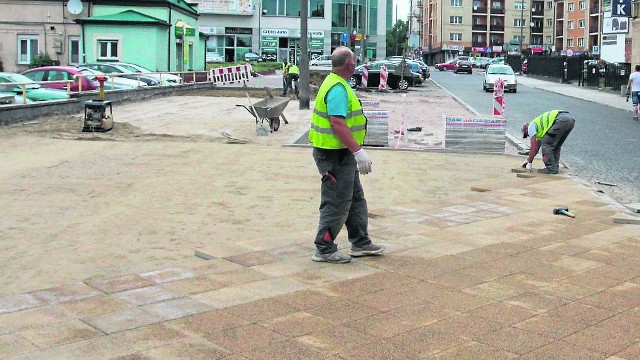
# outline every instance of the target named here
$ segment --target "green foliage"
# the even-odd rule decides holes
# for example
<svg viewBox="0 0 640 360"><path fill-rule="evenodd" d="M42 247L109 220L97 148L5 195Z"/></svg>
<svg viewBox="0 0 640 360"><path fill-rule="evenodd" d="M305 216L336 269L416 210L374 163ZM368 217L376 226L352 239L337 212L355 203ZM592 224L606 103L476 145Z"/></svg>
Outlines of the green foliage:
<svg viewBox="0 0 640 360"><path fill-rule="evenodd" d="M391 30L387 30L387 34L386 50L387 56L403 55L404 50L408 47L408 22L398 19L396 23Z"/></svg>
<svg viewBox="0 0 640 360"><path fill-rule="evenodd" d="M33 68L47 66L52 66L54 65L54 61L52 60L48 54L43 53L39 53L38 55L33 58L30 64L30 68Z"/></svg>

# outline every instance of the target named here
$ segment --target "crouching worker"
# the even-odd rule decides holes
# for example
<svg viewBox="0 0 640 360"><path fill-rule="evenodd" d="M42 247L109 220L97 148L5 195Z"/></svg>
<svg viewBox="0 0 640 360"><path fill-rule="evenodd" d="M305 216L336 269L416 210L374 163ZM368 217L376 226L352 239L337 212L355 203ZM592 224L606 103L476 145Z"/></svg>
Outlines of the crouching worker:
<svg viewBox="0 0 640 360"><path fill-rule="evenodd" d="M530 171L532 170L532 162L539 150L541 149L545 168L536 170L538 173L549 174L558 174L560 158L561 148L567 137L574 127L575 119L569 112L562 110L552 110L542 114L530 122L523 124L522 128L523 138L530 137L530 149L527 161L522 164L522 167Z"/></svg>

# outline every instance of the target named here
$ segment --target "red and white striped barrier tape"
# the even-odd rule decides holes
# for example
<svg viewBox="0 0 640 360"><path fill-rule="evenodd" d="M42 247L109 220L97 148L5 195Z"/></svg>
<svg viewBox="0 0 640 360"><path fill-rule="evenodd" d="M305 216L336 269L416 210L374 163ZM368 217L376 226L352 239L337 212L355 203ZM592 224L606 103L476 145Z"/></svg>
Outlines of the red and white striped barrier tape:
<svg viewBox="0 0 640 360"><path fill-rule="evenodd" d="M388 74L388 70L386 66L382 64L381 68L380 77L379 90L388 90L387 83Z"/></svg>
<svg viewBox="0 0 640 360"><path fill-rule="evenodd" d="M229 66L231 67L214 68L210 70L210 79L214 85L225 85L230 84L243 83L251 80L252 74L252 68L250 64L243 64L245 65Z"/></svg>

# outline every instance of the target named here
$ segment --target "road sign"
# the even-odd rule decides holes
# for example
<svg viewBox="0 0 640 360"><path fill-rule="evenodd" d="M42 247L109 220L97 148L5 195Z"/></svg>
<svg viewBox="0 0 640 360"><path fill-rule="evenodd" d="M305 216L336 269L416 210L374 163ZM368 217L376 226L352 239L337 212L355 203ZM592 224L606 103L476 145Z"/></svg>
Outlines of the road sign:
<svg viewBox="0 0 640 360"><path fill-rule="evenodd" d="M599 46L595 45L593 46L592 47L592 51L593 55L598 55L599 53Z"/></svg>
<svg viewBox="0 0 640 360"><path fill-rule="evenodd" d="M573 56L574 53L572 49L567 49L566 54L566 55L570 57Z"/></svg>
<svg viewBox="0 0 640 360"><path fill-rule="evenodd" d="M613 17L631 17L632 1L630 0L614 0L612 4L611 15Z"/></svg>
<svg viewBox="0 0 640 360"><path fill-rule="evenodd" d="M341 37L341 41L343 42L347 42L348 40L348 34L345 32L343 32Z"/></svg>

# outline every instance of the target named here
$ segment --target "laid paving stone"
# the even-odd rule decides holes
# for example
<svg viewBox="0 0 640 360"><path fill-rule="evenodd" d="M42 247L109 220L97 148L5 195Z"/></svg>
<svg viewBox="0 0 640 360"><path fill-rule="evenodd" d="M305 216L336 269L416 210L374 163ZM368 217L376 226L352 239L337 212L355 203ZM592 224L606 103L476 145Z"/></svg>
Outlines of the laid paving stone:
<svg viewBox="0 0 640 360"><path fill-rule="evenodd" d="M187 297L174 299L142 306L140 308L145 311L158 316L159 317L164 320L169 320L205 312L211 310L211 306L199 302Z"/></svg>
<svg viewBox="0 0 640 360"><path fill-rule="evenodd" d="M369 335L368 332L362 331L355 331L349 323L349 327L343 326L333 326L329 328L317 329L312 330L310 333L296 338L296 341L306 345L325 353L356 346L370 342L379 337L383 337L384 333L374 337ZM278 358L276 355L274 358Z"/></svg>
<svg viewBox="0 0 640 360"><path fill-rule="evenodd" d="M613 355L621 352L637 342L637 338L636 334L631 334L625 329L612 329L601 324L597 324L567 336L562 339L563 342L569 343L577 346L583 349L607 355Z"/></svg>
<svg viewBox="0 0 640 360"><path fill-rule="evenodd" d="M203 303L211 305L214 308L224 308L257 300L271 297L299 290L308 286L296 280L285 278L272 278L251 283L224 288L204 293L193 295L192 298Z"/></svg>
<svg viewBox="0 0 640 360"><path fill-rule="evenodd" d="M640 218L638 217L631 216L622 214L618 214L612 218L614 224L625 224L636 225L640 225Z"/></svg>
<svg viewBox="0 0 640 360"><path fill-rule="evenodd" d="M84 281L86 284L105 293L109 294L129 290L150 286L156 284L152 281L144 278L138 274L130 274L127 275L104 279L97 279Z"/></svg>
<svg viewBox="0 0 640 360"><path fill-rule="evenodd" d="M310 345L302 342L292 341L288 341L273 342L265 346L240 353L248 359L274 359L291 360L306 359L313 360L315 359L322 360L326 359L326 355L322 353Z"/></svg>
<svg viewBox="0 0 640 360"><path fill-rule="evenodd" d="M575 301L590 295L597 292L597 291L590 288L576 285L569 284L565 282L557 282L541 288L540 287L539 292L563 299L569 301Z"/></svg>
<svg viewBox="0 0 640 360"><path fill-rule="evenodd" d="M535 311L540 313L548 311L559 307L565 305L570 302L559 298L536 292L529 292L505 299L504 302L511 305L518 306Z"/></svg>
<svg viewBox="0 0 640 360"><path fill-rule="evenodd" d="M173 329L176 329L194 336L202 336L206 338L215 338L215 334L227 330L233 329L241 326L250 324L250 322L230 314L222 310L213 310L206 312L193 315L178 319L165 322L163 324Z"/></svg>
<svg viewBox="0 0 640 360"><path fill-rule="evenodd" d="M166 345L161 346L142 352L142 354L148 356L153 359L176 359L180 358L185 359L220 359L225 358L232 353L231 352L216 345L201 339L193 337Z"/></svg>
<svg viewBox="0 0 640 360"><path fill-rule="evenodd" d="M156 315L147 312L139 308L135 308L106 314L86 317L81 320L86 323L108 334L131 329L160 322L163 319Z"/></svg>
<svg viewBox="0 0 640 360"><path fill-rule="evenodd" d="M310 252L308 247L304 246L296 245L291 245L289 246L281 247L272 249L264 250L269 254L273 255L279 260L287 260L294 259L302 257L308 257Z"/></svg>
<svg viewBox="0 0 640 360"><path fill-rule="evenodd" d="M37 325L32 327L21 329L16 333L27 339L42 349L56 347L65 344L96 337L104 336L103 333L88 325L78 320L73 320L52 324L45 326L41 326Z"/></svg>
<svg viewBox="0 0 640 360"><path fill-rule="evenodd" d="M185 296L216 290L228 286L228 282L223 281L216 279L209 275L201 275L195 277L161 284L160 286L164 289L172 293Z"/></svg>
<svg viewBox="0 0 640 360"><path fill-rule="evenodd" d="M555 341L520 357L520 359L527 360L559 359L602 359L615 360L615 358L608 357L603 353L592 351L576 345L567 343L563 341Z"/></svg>
<svg viewBox="0 0 640 360"><path fill-rule="evenodd" d="M497 301L465 312L470 315L492 320L501 324L508 326L521 322L539 315L538 312L513 305L507 304L501 301Z"/></svg>
<svg viewBox="0 0 640 360"><path fill-rule="evenodd" d="M84 299L102 294L103 293L83 283L81 282L53 288L31 292L33 295L49 304L55 304L68 301Z"/></svg>
<svg viewBox="0 0 640 360"><path fill-rule="evenodd" d="M296 312L299 311L289 305L274 298L267 298L226 308L225 312L243 319L249 321L256 323L264 321Z"/></svg>
<svg viewBox="0 0 640 360"><path fill-rule="evenodd" d="M134 351L138 352L177 342L191 337L192 335L177 329L167 326L165 322L144 326L134 329L123 331L108 335L115 344L121 344L120 347L125 348L130 351Z"/></svg>
<svg viewBox="0 0 640 360"><path fill-rule="evenodd" d="M159 285L151 286L137 289L129 290L113 294L111 296L131 304L138 306L174 299L180 297L180 295L171 292Z"/></svg>
<svg viewBox="0 0 640 360"><path fill-rule="evenodd" d="M26 328L41 326L47 326L61 322L71 320L76 318L53 306L40 306L42 307L33 308L11 313L0 314L0 328L3 328L13 332Z"/></svg>
<svg viewBox="0 0 640 360"><path fill-rule="evenodd" d="M53 305L53 308L61 311L67 315L76 318L80 318L113 312L131 308L132 304L128 303L116 298L106 295L99 295L94 297L78 300L74 300Z"/></svg>
<svg viewBox="0 0 640 360"><path fill-rule="evenodd" d="M612 279L607 277L596 274L591 271L588 271L577 275L563 280L562 282L589 288L597 291L601 291L615 286L620 284L621 280Z"/></svg>
<svg viewBox="0 0 640 360"><path fill-rule="evenodd" d="M521 293L523 290L517 289L505 284L495 281L487 282L473 286L469 288L462 290L467 293L476 295L495 300L501 300L509 298Z"/></svg>
<svg viewBox="0 0 640 360"><path fill-rule="evenodd" d="M304 310L318 306L327 303L335 301L340 301L341 299L338 295L324 288L308 288L273 297L272 299L281 302L298 310Z"/></svg>
<svg viewBox="0 0 640 360"><path fill-rule="evenodd" d="M319 316L306 312L296 312L262 322L259 325L271 331L289 337L297 337L306 335L315 330L331 327L338 324Z"/></svg>
<svg viewBox="0 0 640 360"><path fill-rule="evenodd" d="M432 324L418 328L381 341L380 345L367 350L363 353L374 359L381 359L392 358L397 354L399 355L398 359L408 359L425 358L429 356L448 349L468 341L460 336L454 334L435 331L431 328ZM380 349L385 344L388 350ZM381 355L387 353L387 357Z"/></svg>
<svg viewBox="0 0 640 360"><path fill-rule="evenodd" d="M235 353L240 353L263 347L267 344L286 340L286 337L275 332L254 324L249 324L216 333L214 338L204 337L209 341L223 348L234 352Z"/></svg>
<svg viewBox="0 0 640 360"><path fill-rule="evenodd" d="M14 295L9 295L0 297L0 314L8 313L13 312L45 305L45 303L31 294L16 294Z"/></svg>
<svg viewBox="0 0 640 360"><path fill-rule="evenodd" d="M575 257L566 257L564 258L552 263L553 265L558 267L565 268L576 273L584 272L602 266L603 264L598 262L587 260L582 259Z"/></svg>
<svg viewBox="0 0 640 360"><path fill-rule="evenodd" d="M511 327L509 327L490 333L485 334L474 339L474 340L486 345L505 351L519 355L523 355L544 346L554 342L554 339L549 337L539 335L533 332L523 330Z"/></svg>
<svg viewBox="0 0 640 360"><path fill-rule="evenodd" d="M270 277L263 273L252 268L241 267L234 270L216 273L208 274L212 279L217 280L223 282L227 284L236 285L241 285L245 284L260 281L266 279Z"/></svg>
<svg viewBox="0 0 640 360"><path fill-rule="evenodd" d="M139 275L144 278L149 280L157 284L165 283L173 281L191 278L195 276L195 274L192 270L179 268L168 268L148 272L140 273Z"/></svg>
<svg viewBox="0 0 640 360"><path fill-rule="evenodd" d="M224 258L229 261L233 262L246 267L250 267L258 265L271 263L277 261L278 259L276 256L265 251L257 251L253 252L248 252Z"/></svg>
<svg viewBox="0 0 640 360"><path fill-rule="evenodd" d="M34 344L22 336L14 333L15 334L10 334L0 335L0 357L7 358L10 356L15 356L29 352L34 351L38 349Z"/></svg>
<svg viewBox="0 0 640 360"><path fill-rule="evenodd" d="M518 354L511 353L501 350L474 341L470 341L439 353L434 356L435 359L501 359L514 359L518 358Z"/></svg>
<svg viewBox="0 0 640 360"><path fill-rule="evenodd" d="M614 315L611 311L584 305L577 303L571 303L558 308L525 320L514 325L513 326L523 330L532 331L538 334L560 340L566 336L574 333L604 320Z"/></svg>

